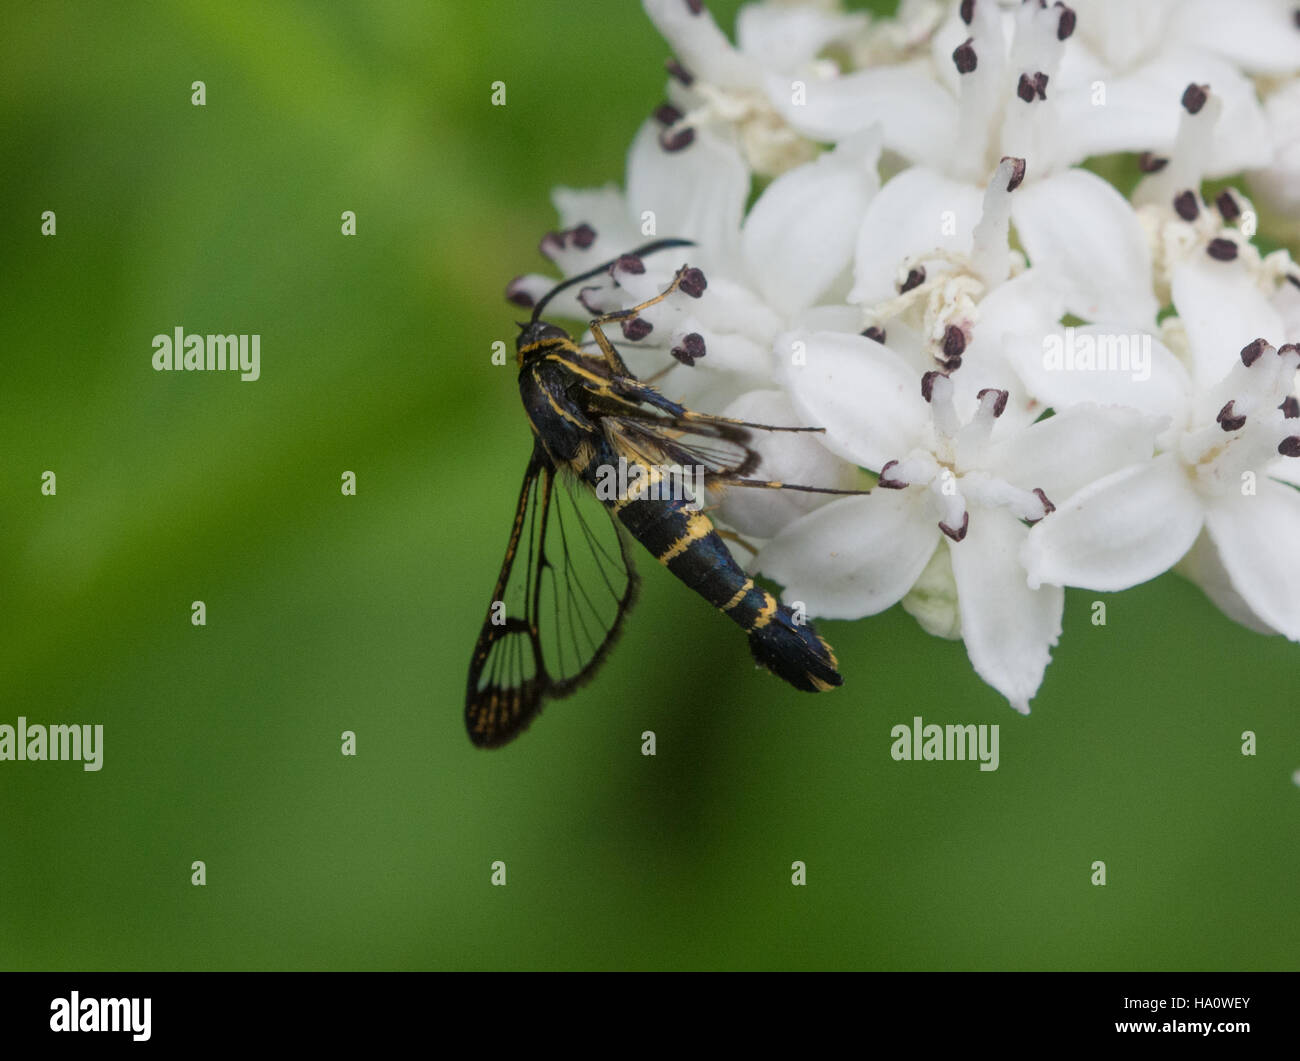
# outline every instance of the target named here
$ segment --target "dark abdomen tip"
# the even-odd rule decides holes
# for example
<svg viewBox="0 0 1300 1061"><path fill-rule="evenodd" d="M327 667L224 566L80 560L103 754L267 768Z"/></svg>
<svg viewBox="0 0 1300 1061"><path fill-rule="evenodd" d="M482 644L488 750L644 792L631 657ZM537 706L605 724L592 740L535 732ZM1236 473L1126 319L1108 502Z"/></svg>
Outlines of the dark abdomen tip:
<svg viewBox="0 0 1300 1061"><path fill-rule="evenodd" d="M826 691L843 683L833 651L809 623L797 624L788 609L781 606L768 624L754 629L749 634L750 649L755 661L798 689L810 692Z"/></svg>

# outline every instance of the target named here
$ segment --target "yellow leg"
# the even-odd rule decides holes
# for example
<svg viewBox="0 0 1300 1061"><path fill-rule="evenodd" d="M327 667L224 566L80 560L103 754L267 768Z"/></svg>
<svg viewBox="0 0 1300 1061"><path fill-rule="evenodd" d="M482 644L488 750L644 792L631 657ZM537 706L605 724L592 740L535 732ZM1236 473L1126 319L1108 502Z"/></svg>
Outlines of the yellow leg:
<svg viewBox="0 0 1300 1061"><path fill-rule="evenodd" d="M595 340L602 352L611 371L617 375L631 378L631 373L622 358L603 331L601 325L635 318L643 311L661 302L678 288L688 266L684 266L676 272L672 281L666 289L647 301L630 308L611 312L591 321L589 325Z"/></svg>

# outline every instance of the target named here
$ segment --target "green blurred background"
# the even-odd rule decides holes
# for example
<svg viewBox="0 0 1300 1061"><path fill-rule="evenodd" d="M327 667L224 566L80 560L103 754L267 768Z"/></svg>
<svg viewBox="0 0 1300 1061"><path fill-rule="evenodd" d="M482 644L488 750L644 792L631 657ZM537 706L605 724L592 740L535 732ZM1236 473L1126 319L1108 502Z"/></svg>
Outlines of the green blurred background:
<svg viewBox="0 0 1300 1061"><path fill-rule="evenodd" d="M490 365L490 342L513 337L505 282L542 266L535 244L554 223L548 190L622 180L625 151L639 122L662 97L667 49L635 2L42 4L11 10L0 51L3 206L0 428L0 721L103 723L103 771L63 763L0 762L0 966L7 968L1292 968L1300 949L1298 646L1243 631L1173 575L1109 600L1109 625L1090 625L1092 593L1068 595L1064 636L1030 718L1020 718L972 673L961 645L928 638L904 612L824 627L844 666L845 689L812 699L753 669L741 635L654 563L643 563L644 597L605 673L502 752L475 751L462 730L465 667L497 571L530 438L510 370ZM262 334L262 379L153 372L151 337L174 328ZM935 722L1000 723L1001 767L892 761L889 729L917 714ZM507 81L508 107L489 106L490 83ZM41 211L57 211L57 237L39 235ZM341 211L357 211L358 236L340 236ZM206 601L207 627L190 625L190 601ZM357 732L358 756L340 755L341 731ZM657 731L658 756L639 754L644 729ZM57 471L57 497L39 493L43 470ZM1089 884L1093 860L1107 862L1107 887ZM357 472L358 496L340 495L342 471ZM508 886L488 884L496 859L508 863ZM791 886L792 861L807 862L808 886ZM1244 729L1258 733L1259 755L1240 754ZM194 859L207 862L207 886L189 884ZM207 106L190 105L193 80L206 82ZM710 4L729 30L737 3Z"/></svg>

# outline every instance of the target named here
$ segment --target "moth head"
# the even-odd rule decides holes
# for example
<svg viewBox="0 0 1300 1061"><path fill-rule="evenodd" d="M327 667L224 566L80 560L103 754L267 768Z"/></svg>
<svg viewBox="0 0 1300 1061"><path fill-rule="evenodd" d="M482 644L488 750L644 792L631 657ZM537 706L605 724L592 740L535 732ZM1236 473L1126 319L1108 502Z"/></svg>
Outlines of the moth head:
<svg viewBox="0 0 1300 1061"><path fill-rule="evenodd" d="M533 353L557 341L570 341L570 337L564 329L544 321L536 320L526 323L519 323L520 331L516 339L517 359L521 365Z"/></svg>

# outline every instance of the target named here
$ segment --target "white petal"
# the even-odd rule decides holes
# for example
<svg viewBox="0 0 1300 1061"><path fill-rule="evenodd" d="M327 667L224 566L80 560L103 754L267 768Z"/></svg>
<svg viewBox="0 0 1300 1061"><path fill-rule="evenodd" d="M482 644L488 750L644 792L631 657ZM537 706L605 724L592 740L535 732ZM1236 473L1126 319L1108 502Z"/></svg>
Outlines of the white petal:
<svg viewBox="0 0 1300 1061"><path fill-rule="evenodd" d="M1226 616L1256 632L1269 635L1278 633L1257 617L1233 585L1231 578L1223 564L1219 551L1209 533L1203 529L1194 546L1176 567L1177 572L1196 584Z"/></svg>
<svg viewBox="0 0 1300 1061"><path fill-rule="evenodd" d="M898 293L896 283L899 267L908 259L926 260L925 255L938 249L965 253L971 248L972 232L982 213L983 192L979 187L953 181L932 170L914 166L888 181L868 205L858 237L855 259L855 283L848 301L870 305L893 297Z"/></svg>
<svg viewBox="0 0 1300 1061"><path fill-rule="evenodd" d="M1300 232L1300 79L1293 79L1270 94L1265 101L1264 108L1273 144L1273 157L1266 167L1249 174L1251 192L1261 198L1265 206L1289 221L1288 230L1281 238L1294 240Z"/></svg>
<svg viewBox="0 0 1300 1061"><path fill-rule="evenodd" d="M1009 391L1010 400L999 422L1001 430L1028 426L1051 404L1036 401L1042 397L1034 393L1019 365L1007 356L1023 345L1036 354L1041 348L1044 335L1054 330L1065 310L1058 285L1039 270L1029 269L993 288L978 304L978 317L966 348L962 371L953 373L958 407L964 411L975 407L971 399L982 388L990 386ZM895 328L891 323L889 337L893 341Z"/></svg>
<svg viewBox="0 0 1300 1061"><path fill-rule="evenodd" d="M1127 74L1103 80L1104 102L1097 106L1092 93L1071 92L1061 97L1059 117L1078 146L1074 154L1091 155L1148 150L1167 153L1175 141L1182 110L1178 103L1188 83L1207 84L1223 100L1223 113L1214 130L1213 164L1206 177L1220 177L1266 164L1269 156L1267 125L1252 82L1231 65L1207 52L1174 46L1165 49Z"/></svg>
<svg viewBox="0 0 1300 1061"><path fill-rule="evenodd" d="M1282 284L1272 300L1273 307L1280 313L1283 328L1282 339L1286 342L1300 342L1300 285L1287 282ZM1297 207L1300 208L1300 187L1297 187ZM1300 158L1297 158L1297 174L1300 175ZM1297 102L1300 106L1300 94L1297 94ZM1300 148L1300 138L1296 144ZM1296 84L1300 88L1300 81Z"/></svg>
<svg viewBox="0 0 1300 1061"><path fill-rule="evenodd" d="M755 562L756 569L780 582L786 588L782 599L803 601L813 615L831 618L855 618L880 612L902 599L924 569L940 535L936 525L928 516L922 491L877 490L867 496L838 500L806 515L762 548Z"/></svg>
<svg viewBox="0 0 1300 1061"><path fill-rule="evenodd" d="M1040 402L1059 411L1081 403L1127 406L1153 417L1163 417L1180 426L1187 411L1191 384L1186 369L1173 353L1150 333L1130 333L1101 324L1079 327L1053 328L1039 335L1022 335L1005 338L1002 350L1027 387Z"/></svg>
<svg viewBox="0 0 1300 1061"><path fill-rule="evenodd" d="M878 140L873 136L846 140L839 148L776 178L757 200L746 219L741 236L742 255L758 289L777 310L789 316L813 304L851 262L857 231L869 200L880 187L875 168L879 152Z"/></svg>
<svg viewBox="0 0 1300 1061"><path fill-rule="evenodd" d="M689 73L720 86L753 87L757 84L758 67L734 49L717 25L707 7L695 14L684 0L643 0L643 6L656 27L672 47L677 58Z"/></svg>
<svg viewBox="0 0 1300 1061"><path fill-rule="evenodd" d="M868 69L832 79L804 78L803 103L797 103L789 76L770 74L763 81L768 100L788 123L810 139L834 142L879 123L885 147L915 162L937 164L942 161L957 132L957 106L950 94L934 81L924 63Z"/></svg>
<svg viewBox="0 0 1300 1061"><path fill-rule="evenodd" d="M1208 259L1181 264L1173 273L1171 288L1173 301L1185 326L1192 360L1193 373L1198 389L1204 390L1218 382L1240 359L1241 348L1260 337L1277 346L1284 330L1281 317L1251 278L1240 261L1220 262Z"/></svg>
<svg viewBox="0 0 1300 1061"><path fill-rule="evenodd" d="M1026 490L1041 488L1053 503L1062 503L1085 486L1116 471L1151 458L1159 423L1135 411L1117 407L1074 405L994 445L987 454L985 466L994 475Z"/></svg>
<svg viewBox="0 0 1300 1061"><path fill-rule="evenodd" d="M1031 586L1045 583L1111 591L1125 589L1156 577L1179 561L1195 541L1203 522L1203 509L1183 469L1173 455L1167 455L1123 469L1085 487L1030 530L1022 555Z"/></svg>
<svg viewBox="0 0 1300 1061"><path fill-rule="evenodd" d="M722 272L706 276L708 286L703 296L697 302L684 297L682 304L689 307L689 315L697 317L707 328L715 331L742 334L758 342L769 343L784 325L783 318L767 305L761 297L747 286L730 279ZM690 264L695 264L694 247L685 250L692 255Z"/></svg>
<svg viewBox="0 0 1300 1061"><path fill-rule="evenodd" d="M950 549L942 543L934 551L929 562L908 593L901 601L902 606L928 634L950 640L959 640L961 636L961 624L957 589L952 570Z"/></svg>
<svg viewBox="0 0 1300 1061"><path fill-rule="evenodd" d="M806 331L836 331L850 333L857 333L861 331L861 311L855 307L844 305L825 305L813 307L795 314L791 320L791 330Z"/></svg>
<svg viewBox="0 0 1300 1061"><path fill-rule="evenodd" d="M705 355L687 371L705 374L717 372L741 373L762 377L771 375L772 355L770 347L747 336L734 333L716 332L689 315L682 321L677 330L682 335L692 332L700 334L705 343Z"/></svg>
<svg viewBox="0 0 1300 1061"><path fill-rule="evenodd" d="M615 185L610 184L600 188L584 189L557 187L552 191L552 200L560 219L561 228L567 230L584 223L589 225L596 231L596 239L585 252L587 259L585 267L591 267L629 251L648 240L640 235L640 230L632 225L624 195ZM568 274L584 271L584 267L578 267Z"/></svg>
<svg viewBox="0 0 1300 1061"><path fill-rule="evenodd" d="M986 339L996 343L1005 333L1025 333L1042 334L1045 329L1064 315L1065 307L1058 283L1052 282L1045 272L1029 269L998 285L983 297L979 305L980 319L972 343Z"/></svg>
<svg viewBox="0 0 1300 1061"><path fill-rule="evenodd" d="M629 152L627 171L627 205L634 219L644 218L646 210L653 213L657 238L679 237L694 240L699 246L691 249L692 262L708 270L714 263L728 267L734 259L740 223L749 189L749 171L738 149L705 127L696 130L694 142L682 150L666 152L658 141L659 123L650 120L641 127Z"/></svg>
<svg viewBox="0 0 1300 1061"><path fill-rule="evenodd" d="M807 5L778 5L757 3L743 5L736 16L736 40L741 51L767 68L780 70L795 69L815 59L829 44L862 28L867 20L863 14L848 15Z"/></svg>
<svg viewBox="0 0 1300 1061"><path fill-rule="evenodd" d="M878 471L890 460L905 457L924 436L930 417L920 391L920 378L903 359L887 347L860 336L825 332L787 334L779 339L775 349L778 379L783 383L804 425L825 427L824 445L836 454L860 466Z"/></svg>
<svg viewBox="0 0 1300 1061"><path fill-rule="evenodd" d="M1105 320L1144 330L1154 327L1157 304L1152 288L1150 254L1145 234L1131 205L1107 181L1085 170L1073 169L1020 188L1012 200L1013 221L1033 267L1062 276L1067 310L1088 321Z"/></svg>
<svg viewBox="0 0 1300 1061"><path fill-rule="evenodd" d="M865 477L856 466L835 456L819 442L820 435L756 431L751 443L761 454L760 464L747 474L747 478L835 489L855 489L863 486ZM719 509L721 518L742 534L765 539L773 537L801 516L832 501L835 496L801 491L732 487L723 492ZM802 426L786 394L775 390L757 390L743 394L724 409L722 415L751 422L783 426Z"/></svg>
<svg viewBox="0 0 1300 1061"><path fill-rule="evenodd" d="M1176 8L1176 33L1179 40L1218 54L1249 74L1284 74L1300 71L1300 38L1294 18L1295 5L1274 0L1234 0L1228 9L1218 0L1184 0Z"/></svg>
<svg viewBox="0 0 1300 1061"><path fill-rule="evenodd" d="M1260 479L1255 496L1230 496L1216 503L1206 513L1206 525L1235 588L1257 616L1293 641L1300 641L1300 564L1296 558L1296 544L1300 539L1300 491L1268 479Z"/></svg>
<svg viewBox="0 0 1300 1061"><path fill-rule="evenodd" d="M948 544L957 587L963 637L972 665L981 678L1004 695L1016 710L1028 714L1030 699L1036 694L1060 634L1064 595L1058 585L1030 589L1018 556L1027 531L1009 512L999 509L980 509L972 513L965 540Z"/></svg>
<svg viewBox="0 0 1300 1061"><path fill-rule="evenodd" d="M1126 69L1139 64L1149 51L1156 47L1167 32L1167 24L1171 10L1180 0L1146 0L1136 3L1131 0L1074 0L1072 5L1079 14L1077 33L1115 67Z"/></svg>

